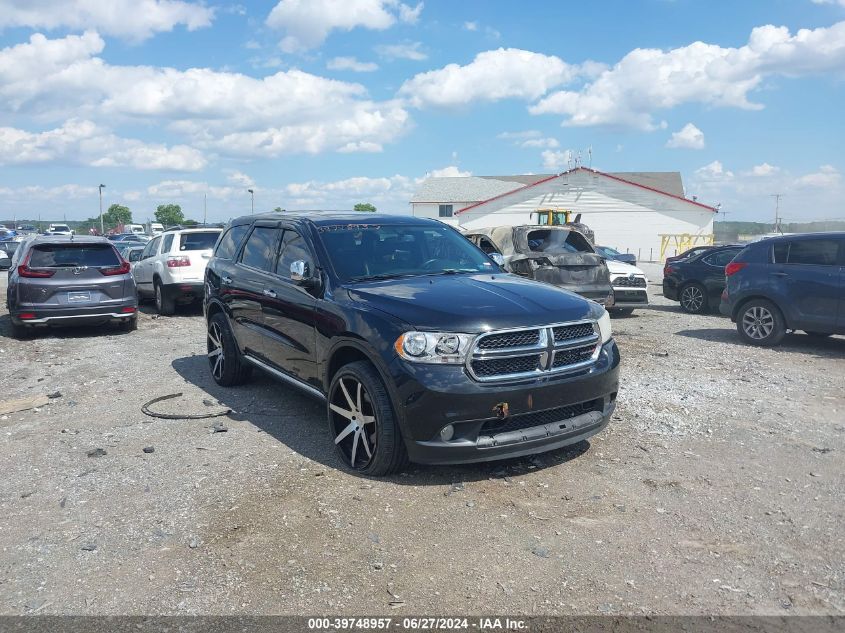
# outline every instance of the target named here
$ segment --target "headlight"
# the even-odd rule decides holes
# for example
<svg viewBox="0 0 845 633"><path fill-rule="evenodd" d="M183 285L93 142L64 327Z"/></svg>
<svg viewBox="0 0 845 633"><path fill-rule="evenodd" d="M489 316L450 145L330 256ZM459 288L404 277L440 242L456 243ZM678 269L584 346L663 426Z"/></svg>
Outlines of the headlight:
<svg viewBox="0 0 845 633"><path fill-rule="evenodd" d="M459 333L421 332L412 331L403 334L395 341L394 348L400 357L413 362L430 363L461 364L465 361L468 349L473 335Z"/></svg>
<svg viewBox="0 0 845 633"><path fill-rule="evenodd" d="M602 344L603 344L610 340L612 336L611 321L609 313L605 310L601 316L598 320L598 324L601 336L601 340Z"/></svg>

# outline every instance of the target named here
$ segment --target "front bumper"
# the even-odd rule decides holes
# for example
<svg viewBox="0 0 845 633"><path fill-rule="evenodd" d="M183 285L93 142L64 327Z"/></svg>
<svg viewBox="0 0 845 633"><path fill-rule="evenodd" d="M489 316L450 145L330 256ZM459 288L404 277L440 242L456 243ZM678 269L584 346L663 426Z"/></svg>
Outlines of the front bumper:
<svg viewBox="0 0 845 633"><path fill-rule="evenodd" d="M648 306L649 303L647 289L643 288L619 287L613 287L614 299L613 307L620 308L631 308Z"/></svg>
<svg viewBox="0 0 845 633"><path fill-rule="evenodd" d="M471 380L461 366L414 364L396 358L390 367L397 393L397 410L410 460L418 463L439 464L480 462L544 452L582 441L602 430L607 424L615 408L618 389L619 351L612 339L603 346L596 363L588 369L569 375L548 375L504 383L481 383ZM440 432L451 425L452 437L446 440ZM500 416L504 408L508 415Z"/></svg>

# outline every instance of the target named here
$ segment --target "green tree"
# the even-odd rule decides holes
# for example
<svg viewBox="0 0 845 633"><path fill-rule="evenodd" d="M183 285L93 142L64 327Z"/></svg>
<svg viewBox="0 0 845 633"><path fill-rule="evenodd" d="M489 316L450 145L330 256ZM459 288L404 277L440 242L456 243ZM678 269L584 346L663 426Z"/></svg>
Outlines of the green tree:
<svg viewBox="0 0 845 633"><path fill-rule="evenodd" d="M361 212L367 212L371 213L377 211L376 207L370 203L358 203L354 205L354 211Z"/></svg>
<svg viewBox="0 0 845 633"><path fill-rule="evenodd" d="M154 214L157 221L162 224L165 228L183 223L185 219L180 205L176 204L168 204L164 205L159 205Z"/></svg>
<svg viewBox="0 0 845 633"><path fill-rule="evenodd" d="M106 226L116 226L133 222L132 221L132 215L130 209L125 206L117 204L112 204L104 214L103 219Z"/></svg>

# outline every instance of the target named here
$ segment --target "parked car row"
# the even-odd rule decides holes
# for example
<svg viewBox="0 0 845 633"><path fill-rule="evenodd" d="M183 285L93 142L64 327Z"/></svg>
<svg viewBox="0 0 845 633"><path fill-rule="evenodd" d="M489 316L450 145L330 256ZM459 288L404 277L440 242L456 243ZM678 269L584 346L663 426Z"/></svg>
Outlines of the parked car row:
<svg viewBox="0 0 845 633"><path fill-rule="evenodd" d="M678 301L683 309L690 313L702 313L718 310L736 323L739 337L747 343L760 346L772 346L780 343L787 332L799 330L817 338L845 333L845 232L773 236L747 245L730 245L714 247L697 247L676 257L668 258L664 269L663 292L667 298Z"/></svg>

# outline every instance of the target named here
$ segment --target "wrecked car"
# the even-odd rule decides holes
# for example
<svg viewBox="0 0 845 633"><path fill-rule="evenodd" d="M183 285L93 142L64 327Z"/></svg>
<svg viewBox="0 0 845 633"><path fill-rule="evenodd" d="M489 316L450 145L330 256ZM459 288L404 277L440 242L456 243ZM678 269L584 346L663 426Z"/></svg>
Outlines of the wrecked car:
<svg viewBox="0 0 845 633"><path fill-rule="evenodd" d="M585 236L578 231L566 226L525 225L521 226L504 226L469 230L465 236L488 255L501 257L503 267L508 271L532 279L552 284L569 290L609 308L613 306L614 297L610 281L609 271L604 259L596 252Z"/></svg>

